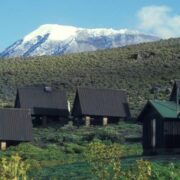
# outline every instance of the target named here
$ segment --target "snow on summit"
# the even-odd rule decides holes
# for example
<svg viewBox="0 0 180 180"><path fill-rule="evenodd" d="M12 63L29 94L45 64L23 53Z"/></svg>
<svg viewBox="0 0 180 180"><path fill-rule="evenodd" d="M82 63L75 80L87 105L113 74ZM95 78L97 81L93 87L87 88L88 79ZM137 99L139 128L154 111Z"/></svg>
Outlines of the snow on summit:
<svg viewBox="0 0 180 180"><path fill-rule="evenodd" d="M93 51L103 49L114 48L134 44L139 44L137 43L156 41L160 39L150 35L146 35L137 31L133 31L126 29L121 29L117 30L113 29L101 28L92 29L80 28L72 26L67 26L55 24L46 24L41 26L27 35L23 38L17 41L3 51L0 55L2 57L27 57L31 56L54 55L60 55L88 51Z"/></svg>
<svg viewBox="0 0 180 180"><path fill-rule="evenodd" d="M119 30L101 28L97 29L88 29L78 28L71 26L66 26L55 24L47 24L40 26L40 27L26 36L24 38L24 42L30 41L38 36L42 36L48 34L49 34L48 40L57 41L62 41L74 36L81 31L85 31L89 34L96 36L100 36L102 35L106 36L115 34L136 33L138 32L136 31L128 31L127 29L123 29Z"/></svg>
<svg viewBox="0 0 180 180"><path fill-rule="evenodd" d="M26 36L24 38L24 42L30 41L31 40L37 37L38 36L42 36L48 34L49 34L49 35L48 39L54 41L62 41L69 38L70 37L75 35L77 30L77 28L72 26L65 26L54 24L47 24L40 26L40 27Z"/></svg>

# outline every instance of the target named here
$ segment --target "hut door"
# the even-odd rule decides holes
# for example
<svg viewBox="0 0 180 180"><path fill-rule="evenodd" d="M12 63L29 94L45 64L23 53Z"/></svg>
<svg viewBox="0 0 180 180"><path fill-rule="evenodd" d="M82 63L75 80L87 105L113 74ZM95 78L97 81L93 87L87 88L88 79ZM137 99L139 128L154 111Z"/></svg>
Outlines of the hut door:
<svg viewBox="0 0 180 180"><path fill-rule="evenodd" d="M152 148L155 148L156 146L156 119L153 119L151 122L151 144Z"/></svg>

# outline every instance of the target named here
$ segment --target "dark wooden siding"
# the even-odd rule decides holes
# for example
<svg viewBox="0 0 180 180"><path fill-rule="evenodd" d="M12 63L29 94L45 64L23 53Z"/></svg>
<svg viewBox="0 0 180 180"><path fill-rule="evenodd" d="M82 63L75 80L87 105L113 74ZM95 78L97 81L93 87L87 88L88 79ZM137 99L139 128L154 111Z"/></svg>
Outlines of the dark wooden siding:
<svg viewBox="0 0 180 180"><path fill-rule="evenodd" d="M156 134L155 138L156 144L155 149L162 149L164 146L164 142L163 125L163 119L155 109L149 104L146 108L144 114L147 114L143 116L143 121L142 119L143 125L143 135L142 140L143 148L145 152L147 151L149 152L153 150L152 143L151 144L152 138L152 124L151 124L153 119L157 120L156 121Z"/></svg>
<svg viewBox="0 0 180 180"><path fill-rule="evenodd" d="M157 113L156 120L156 147L157 149L161 149L164 148L164 134L163 131L164 133L163 123L164 119L158 114Z"/></svg>
<svg viewBox="0 0 180 180"><path fill-rule="evenodd" d="M164 146L167 148L180 148L180 119L166 119L164 122Z"/></svg>
<svg viewBox="0 0 180 180"><path fill-rule="evenodd" d="M154 118L156 121L156 147L159 148L163 146L163 137L161 132L163 128L162 127L162 121L160 116L155 112L151 112L151 113L147 115L144 119L143 124L143 148L146 149L151 149L152 147L151 143L152 133L152 127L151 123Z"/></svg>
<svg viewBox="0 0 180 180"><path fill-rule="evenodd" d="M81 105L79 100L79 96L77 92L75 98L72 111L72 115L76 117L81 117L82 115Z"/></svg>
<svg viewBox="0 0 180 180"><path fill-rule="evenodd" d="M30 111L26 109L0 109L0 140L4 140L21 141L28 141L32 140L32 123L30 113Z"/></svg>
<svg viewBox="0 0 180 180"><path fill-rule="evenodd" d="M42 116L57 117L64 117L64 118L68 117L69 113L67 109L59 109L51 108L53 109L49 108L38 108L34 107L31 111L32 116Z"/></svg>
<svg viewBox="0 0 180 180"><path fill-rule="evenodd" d="M155 110L151 109L149 109L148 111L147 109L147 114L148 115L144 116L143 123L143 146L144 152L148 152L148 153L153 151L153 148L151 144L151 140L152 136L151 131L152 133L152 128L151 123L153 119L156 119L156 145L155 149L157 150L168 151L171 149L173 152L173 149L180 148L180 120L178 119L163 119Z"/></svg>
<svg viewBox="0 0 180 180"><path fill-rule="evenodd" d="M15 106L14 107L16 108L20 108L20 103L19 96L19 92L17 92L15 102Z"/></svg>

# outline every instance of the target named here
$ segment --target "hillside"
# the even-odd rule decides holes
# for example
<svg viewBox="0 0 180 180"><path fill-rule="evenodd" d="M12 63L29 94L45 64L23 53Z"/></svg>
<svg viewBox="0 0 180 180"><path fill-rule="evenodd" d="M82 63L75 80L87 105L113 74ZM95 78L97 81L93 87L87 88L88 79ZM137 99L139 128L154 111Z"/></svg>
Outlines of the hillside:
<svg viewBox="0 0 180 180"><path fill-rule="evenodd" d="M68 96L72 103L74 96L75 90L77 86L87 86L111 88L126 89L129 94L129 100L132 112L135 116L147 99L151 99L157 96L160 98L168 97L171 86L170 82L171 80L180 78L180 39L171 39L152 43L145 43L126 47L100 51L68 55L64 56L48 56L28 58L23 59L18 58L10 59L2 59L0 62L0 90L1 106L13 105L13 100L14 100L17 87L22 86L40 84L50 84L54 87L67 90ZM157 90L158 94L154 92Z"/></svg>

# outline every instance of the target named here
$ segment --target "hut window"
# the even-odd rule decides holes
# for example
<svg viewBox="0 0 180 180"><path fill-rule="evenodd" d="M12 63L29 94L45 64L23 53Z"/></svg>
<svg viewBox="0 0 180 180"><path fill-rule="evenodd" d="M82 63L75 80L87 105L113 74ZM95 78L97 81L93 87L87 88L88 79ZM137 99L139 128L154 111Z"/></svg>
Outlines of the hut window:
<svg viewBox="0 0 180 180"><path fill-rule="evenodd" d="M151 121L152 133L152 137L151 141L152 147L155 147L156 145L156 119L154 119Z"/></svg>

